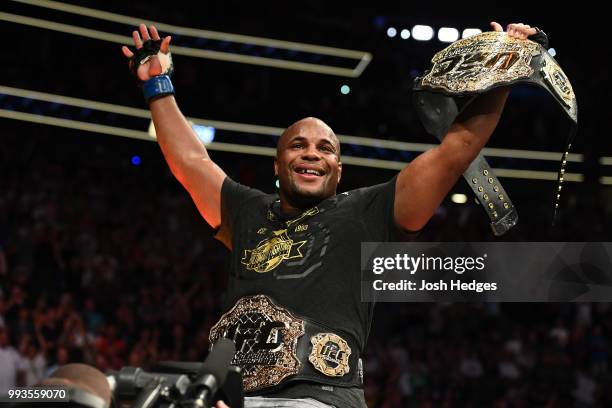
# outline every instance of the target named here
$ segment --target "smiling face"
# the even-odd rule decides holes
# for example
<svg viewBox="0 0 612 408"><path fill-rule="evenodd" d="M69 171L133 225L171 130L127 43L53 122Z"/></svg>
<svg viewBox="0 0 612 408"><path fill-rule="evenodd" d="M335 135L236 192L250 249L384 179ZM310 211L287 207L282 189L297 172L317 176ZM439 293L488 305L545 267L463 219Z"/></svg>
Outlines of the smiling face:
<svg viewBox="0 0 612 408"><path fill-rule="evenodd" d="M330 127L320 120L315 118L305 118L295 123L285 130L279 139L277 147L277 153L274 164L275 173L279 179L281 204L282 210L301 209L309 207L327 198L336 194L336 189L341 175L342 165L340 161L340 147L338 139Z"/></svg>

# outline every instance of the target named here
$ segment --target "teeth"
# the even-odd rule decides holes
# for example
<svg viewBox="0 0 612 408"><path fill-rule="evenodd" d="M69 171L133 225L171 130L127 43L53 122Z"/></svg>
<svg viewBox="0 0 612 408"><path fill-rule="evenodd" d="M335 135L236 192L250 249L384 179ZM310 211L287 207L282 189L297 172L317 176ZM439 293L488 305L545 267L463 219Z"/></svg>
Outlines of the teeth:
<svg viewBox="0 0 612 408"><path fill-rule="evenodd" d="M300 169L299 168L298 173L305 174L311 174L315 175L320 176L320 175L319 171L314 170L310 169Z"/></svg>

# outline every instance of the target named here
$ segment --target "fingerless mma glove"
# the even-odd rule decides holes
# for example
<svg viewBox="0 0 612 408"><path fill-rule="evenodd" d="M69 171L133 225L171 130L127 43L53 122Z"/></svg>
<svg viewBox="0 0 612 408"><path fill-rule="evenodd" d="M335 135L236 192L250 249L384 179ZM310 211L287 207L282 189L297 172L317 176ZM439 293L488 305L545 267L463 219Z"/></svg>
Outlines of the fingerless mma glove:
<svg viewBox="0 0 612 408"><path fill-rule="evenodd" d="M134 55L129 59L128 64L131 71L137 80L139 86L142 87L145 100L148 104L154 99L158 97L175 93L170 77L174 70L171 54L161 52L160 47L163 40L148 40L144 42L142 47L133 51ZM154 56L158 56L162 69L162 74L151 78L145 81L141 81L138 77L137 72L139 67L149 61Z"/></svg>

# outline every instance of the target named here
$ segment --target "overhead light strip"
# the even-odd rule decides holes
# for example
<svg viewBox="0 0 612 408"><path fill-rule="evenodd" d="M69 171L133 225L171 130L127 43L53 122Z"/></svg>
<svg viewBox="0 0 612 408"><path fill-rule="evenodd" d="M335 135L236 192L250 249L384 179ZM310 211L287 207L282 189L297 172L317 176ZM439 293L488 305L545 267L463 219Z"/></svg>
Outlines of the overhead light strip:
<svg viewBox="0 0 612 408"><path fill-rule="evenodd" d="M150 114L148 110L78 98L71 97L0 85L0 93L14 96L79 107L146 119L150 119ZM339 134L340 142L354 145L406 151L422 152L437 146L433 144L412 143ZM190 117L188 119L197 124L214 127L221 130L273 136L278 136L285 130L279 127L265 126L241 123ZM509 149L491 148L485 148L483 151L485 156L550 161L558 161L561 153L555 152ZM571 153L568 157L568 161L577 162L582 162L583 158L581 154ZM612 158L603 158L612 162Z"/></svg>
<svg viewBox="0 0 612 408"><path fill-rule="evenodd" d="M0 109L0 117L34 123L61 127L84 131L149 141L155 140L147 132L85 122L28 113L4 109ZM214 151L220 151L273 157L276 153L276 149L270 147L252 146L240 144L213 142L207 145L207 149ZM350 156L346 156L342 158L343 164L382 169L401 170L408 163ZM495 168L498 177L538 180L546 180L555 181L557 176L556 172ZM565 181L583 182L583 175L575 173L565 173ZM603 177L600 181L604 184L612 184L612 177Z"/></svg>
<svg viewBox="0 0 612 408"><path fill-rule="evenodd" d="M55 10L122 24L136 26L140 23L156 26L159 30L174 34L245 44L295 51L300 51L343 58L352 59L359 61L353 69L337 67L329 65L308 63L255 56L242 55L224 52L176 46L172 46L172 53L179 55L256 65L349 77L359 77L372 59L372 55L368 52L272 39L184 27L83 7L54 1L42 0L11 0L16 2ZM131 44L131 37L29 17L1 12L0 19L11 22L98 39L120 44Z"/></svg>

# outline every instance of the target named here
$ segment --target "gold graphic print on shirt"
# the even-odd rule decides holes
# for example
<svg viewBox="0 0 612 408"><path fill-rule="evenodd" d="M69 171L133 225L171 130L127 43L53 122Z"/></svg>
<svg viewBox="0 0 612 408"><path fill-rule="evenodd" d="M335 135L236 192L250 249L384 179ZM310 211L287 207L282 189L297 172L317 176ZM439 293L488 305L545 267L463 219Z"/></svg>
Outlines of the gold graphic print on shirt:
<svg viewBox="0 0 612 408"><path fill-rule="evenodd" d="M300 250L302 246L306 243L306 240L295 242L288 236L287 229L272 231L272 236L263 240L258 243L256 248L252 250L244 250L244 254L241 260L242 264L246 265L247 270L253 270L259 273L269 272L278 266L283 260L304 257Z"/></svg>

